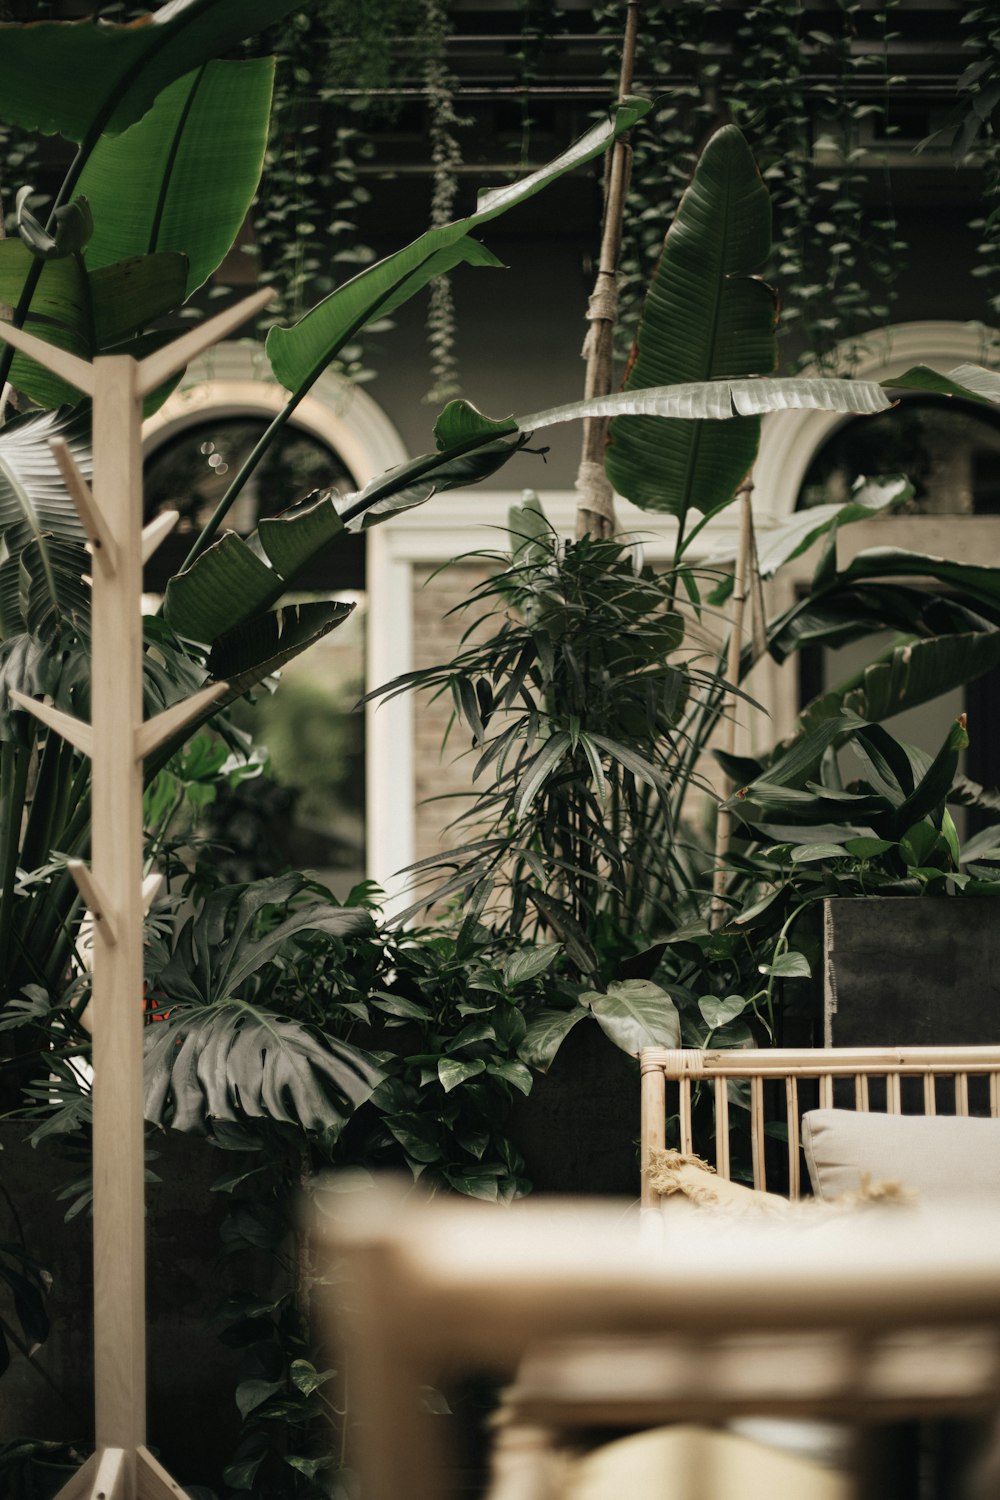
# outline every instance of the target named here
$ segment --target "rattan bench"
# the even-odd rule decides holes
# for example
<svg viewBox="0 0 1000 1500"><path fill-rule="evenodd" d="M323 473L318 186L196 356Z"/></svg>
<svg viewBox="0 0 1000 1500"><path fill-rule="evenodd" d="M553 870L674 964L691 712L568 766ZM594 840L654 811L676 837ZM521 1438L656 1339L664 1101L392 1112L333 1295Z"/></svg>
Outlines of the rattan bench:
<svg viewBox="0 0 1000 1500"><path fill-rule="evenodd" d="M645 1172L652 1153L666 1148L668 1112L677 1115L677 1138L671 1142L683 1153L709 1154L719 1175L729 1179L733 1169L733 1140L739 1126L749 1134L749 1156L755 1188L768 1188L768 1154L780 1149L773 1127L787 1132L781 1186L794 1199L801 1194L801 1116L804 1108L852 1108L861 1112L970 1114L1000 1115L1000 1046L954 1046L946 1047L783 1049L645 1049L641 1054L641 1153L643 1169L642 1206L651 1208L658 1200ZM714 1147L710 1154L695 1133L695 1108L700 1090L710 1089ZM747 1108L734 1108L730 1096L732 1084L745 1086ZM807 1082L813 1083L813 1098L805 1099ZM906 1079L919 1081L907 1088Z"/></svg>

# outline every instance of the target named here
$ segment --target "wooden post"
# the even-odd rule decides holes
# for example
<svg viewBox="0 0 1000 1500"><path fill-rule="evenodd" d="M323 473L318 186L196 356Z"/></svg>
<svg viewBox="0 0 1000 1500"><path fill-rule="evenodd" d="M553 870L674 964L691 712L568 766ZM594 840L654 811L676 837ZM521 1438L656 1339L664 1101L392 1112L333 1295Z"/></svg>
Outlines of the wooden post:
<svg viewBox="0 0 1000 1500"><path fill-rule="evenodd" d="M65 444L54 444L55 455L93 551L91 726L18 694L17 702L92 758L92 868L77 864L71 873L95 918L93 1001L94 1358L96 1453L62 1490L56 1500L179 1500L183 1492L146 1449L146 1371L143 1042L143 917L153 887L143 880L142 757L226 691L226 683L214 684L144 724L142 718L142 560L165 533L161 524L142 531L142 400L162 381L262 308L272 295L267 290L244 301L140 363L126 356L100 357L91 365L21 331L0 324L0 336L93 398L93 492L84 483Z"/></svg>

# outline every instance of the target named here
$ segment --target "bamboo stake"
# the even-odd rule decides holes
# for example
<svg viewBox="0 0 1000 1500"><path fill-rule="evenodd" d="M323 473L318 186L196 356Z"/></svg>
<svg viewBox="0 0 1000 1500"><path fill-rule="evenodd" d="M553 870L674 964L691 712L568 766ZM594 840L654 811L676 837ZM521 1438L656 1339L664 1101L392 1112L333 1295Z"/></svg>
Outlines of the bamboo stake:
<svg viewBox="0 0 1000 1500"><path fill-rule="evenodd" d="M748 575L753 547L752 504L753 480L749 475L738 492L741 499L739 542L734 571L733 614L728 646L726 678L730 687L738 687L740 679L740 662L746 601L748 596ZM728 809L720 806L717 817L710 926L714 930L722 924L726 911L724 896L726 881L725 859L731 838L732 816ZM730 690L723 703L723 750L731 756L735 747L735 696ZM724 781L723 800L732 794L733 787L728 777Z"/></svg>
<svg viewBox="0 0 1000 1500"><path fill-rule="evenodd" d="M621 244L623 215L631 164L631 149L624 135L613 144L606 182L605 208L598 270L587 313L589 327L582 354L586 361L585 399L610 394L613 380L613 340L617 309L617 278ZM614 496L604 468L604 453L609 419L589 416L583 420L582 453L577 478L577 538L589 533L598 538L609 538L615 531ZM640 0L627 0L618 96L621 101L631 92L637 40Z"/></svg>

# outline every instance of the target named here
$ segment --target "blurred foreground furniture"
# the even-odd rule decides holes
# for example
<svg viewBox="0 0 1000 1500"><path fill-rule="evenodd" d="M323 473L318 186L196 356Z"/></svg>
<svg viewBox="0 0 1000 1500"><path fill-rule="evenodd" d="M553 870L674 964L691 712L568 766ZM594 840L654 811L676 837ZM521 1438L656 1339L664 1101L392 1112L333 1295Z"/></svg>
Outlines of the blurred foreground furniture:
<svg viewBox="0 0 1000 1500"><path fill-rule="evenodd" d="M605 1490L574 1486L560 1457L581 1422L610 1429L675 1422L709 1424L745 1414L818 1417L866 1425L904 1414L992 1413L1000 1401L1000 1211L980 1208L879 1210L822 1221L741 1221L721 1232L711 1216L684 1216L675 1231L639 1236L634 1216L607 1201L531 1200L507 1208L455 1200L423 1201L410 1186L392 1184L332 1194L337 1213L316 1229L343 1287L335 1334L346 1343L364 1500L435 1500L450 1493L442 1451L448 1419L421 1412L421 1388L473 1373L518 1377L519 1422L502 1433L495 1492L507 1500L587 1500ZM715 1444L709 1473L702 1442L693 1467L683 1456L684 1435L663 1437L675 1449L653 1496L619 1485L620 1500L717 1500L726 1472ZM851 1494L849 1479L836 1488L771 1490L770 1500ZM745 1482L732 1500L757 1493Z"/></svg>

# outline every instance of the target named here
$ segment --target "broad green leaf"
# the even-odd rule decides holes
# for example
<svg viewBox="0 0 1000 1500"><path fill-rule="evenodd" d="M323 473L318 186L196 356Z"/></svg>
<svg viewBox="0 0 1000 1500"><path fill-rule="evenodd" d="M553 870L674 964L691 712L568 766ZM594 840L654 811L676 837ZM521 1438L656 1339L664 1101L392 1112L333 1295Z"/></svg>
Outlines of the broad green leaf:
<svg viewBox="0 0 1000 1500"><path fill-rule="evenodd" d="M680 1047L680 1019L674 1002L665 990L648 980L621 980L610 984L606 993L594 991L581 994L580 1003L588 1006L609 1038L624 1051L634 1054L648 1046Z"/></svg>
<svg viewBox="0 0 1000 1500"><path fill-rule="evenodd" d="M434 434L438 451L453 449L471 441L478 443L485 439L508 436L517 431L517 420L512 416L497 420L486 417L470 403L463 400L454 400L445 407L435 423Z"/></svg>
<svg viewBox="0 0 1000 1500"><path fill-rule="evenodd" d="M707 1026L713 1031L719 1029L738 1017L746 1010L748 1002L743 996L733 994L721 999L715 996L706 996L699 999L698 1004L699 1010Z"/></svg>
<svg viewBox="0 0 1000 1500"><path fill-rule="evenodd" d="M235 1394L235 1401L241 1416L245 1419L249 1414L285 1388L285 1378L274 1381L269 1381L258 1378L249 1378L241 1382L237 1387Z"/></svg>
<svg viewBox="0 0 1000 1500"><path fill-rule="evenodd" d="M444 1091L448 1093L463 1083L485 1071L487 1063L482 1059L463 1060L452 1058L441 1058L437 1065L438 1077Z"/></svg>
<svg viewBox="0 0 1000 1500"><path fill-rule="evenodd" d="M487 1072L492 1076L500 1077L515 1087L525 1096L530 1094L533 1084L531 1072L523 1063L508 1060L488 1065Z"/></svg>
<svg viewBox="0 0 1000 1500"><path fill-rule="evenodd" d="M340 348L374 317L386 315L436 277L462 262L483 265L500 265L491 252L470 237L474 229L533 196L550 182L601 154L619 134L631 128L651 107L651 101L628 100L615 110L610 120L600 123L549 164L517 182L481 196L476 211L465 219L429 230L409 246L364 271L340 287L291 328L271 328L266 348L276 379L291 392L310 382L330 361Z"/></svg>
<svg viewBox="0 0 1000 1500"><path fill-rule="evenodd" d="M769 373L776 366L776 308L773 290L753 276L770 252L770 200L749 148L737 127L729 125L718 131L706 145L671 225L643 308L626 382L626 389ZM720 429L620 415L611 425L606 461L607 476L618 491L644 509L667 512L683 519L691 507L705 513L730 498L756 458L760 420L748 420Z"/></svg>
<svg viewBox="0 0 1000 1500"><path fill-rule="evenodd" d="M792 863L797 864L820 862L833 858L841 858L844 851L840 845L826 842L819 843L799 844L792 849L789 857Z"/></svg>
<svg viewBox="0 0 1000 1500"><path fill-rule="evenodd" d="M377 1077L365 1056L347 1044L312 1032L299 1023L235 1001L172 1013L168 1019L147 1029L145 1061L146 1118L153 1124L203 1134L213 1120L234 1121L265 1117L310 1130L337 1129L370 1095Z"/></svg>
<svg viewBox="0 0 1000 1500"><path fill-rule="evenodd" d="M572 1028L591 1014L584 1006L576 1006L569 1010L543 1010L538 1012L528 1025L525 1037L519 1049L519 1055L526 1064L543 1072L547 1072L563 1041Z"/></svg>
<svg viewBox="0 0 1000 1500"><path fill-rule="evenodd" d="M963 364L943 374L925 365L914 366L898 377L882 382L887 387L893 389L907 389L958 397L974 401L1000 403L1000 376L994 371L972 364Z"/></svg>
<svg viewBox="0 0 1000 1500"><path fill-rule="evenodd" d="M952 688L963 685L1000 664L1000 628L981 632L941 636L897 646L864 669L843 688L828 690L827 699L836 693L845 707L867 719L881 721L905 710L933 700Z"/></svg>
<svg viewBox="0 0 1000 1500"><path fill-rule="evenodd" d="M811 978L811 970L808 960L801 952L787 951L780 955L770 964L758 964L758 970L762 974L777 978ZM836 849L836 854L840 855L840 850Z"/></svg>
<svg viewBox="0 0 1000 1500"><path fill-rule="evenodd" d="M425 503L436 493L474 485L495 472L517 453L527 440L524 435L511 442L500 440L487 442L472 450L427 454L390 470L369 483L359 494L346 496L337 503L347 531L362 531L397 514Z"/></svg>
<svg viewBox="0 0 1000 1500"><path fill-rule="evenodd" d="M561 945L557 943L549 943L530 948L521 949L513 953L503 962L503 980L512 988L547 971L561 950Z"/></svg>
<svg viewBox="0 0 1000 1500"><path fill-rule="evenodd" d="M237 697L343 623L354 609L353 603L317 602L288 607L261 615L216 638L205 663L211 679L228 681L232 698Z"/></svg>
<svg viewBox="0 0 1000 1500"><path fill-rule="evenodd" d="M877 857L896 846L895 842L870 836L862 836L846 840L843 846L844 852L856 858L868 859Z"/></svg>
<svg viewBox="0 0 1000 1500"><path fill-rule="evenodd" d="M269 27L297 8L290 0L172 0L151 14L123 25L90 21L0 25L0 118L21 127L81 142L98 132L121 133L147 112L160 92L175 80Z"/></svg>
<svg viewBox="0 0 1000 1500"><path fill-rule="evenodd" d="M26 331L87 361L117 345L182 303L188 264L181 255L164 254L123 259L87 276L76 257L50 262L43 268L25 325ZM41 406L76 405L82 399L79 391L21 353L13 358L11 383ZM19 239L0 240L0 302L16 306L31 265L31 256Z"/></svg>
<svg viewBox="0 0 1000 1500"><path fill-rule="evenodd" d="M518 428L525 433L588 416L646 415L724 421L734 417L797 409L815 409L857 414L870 414L887 409L892 403L877 383L825 377L779 377L741 380L716 380L623 391L517 417Z"/></svg>
<svg viewBox="0 0 1000 1500"><path fill-rule="evenodd" d="M253 199L259 181L267 138L274 68L272 57L235 62L211 61L166 87L145 117L119 136L104 136L93 151L80 178L79 188L88 197L94 217L94 232L85 252L86 265L93 269L129 257L167 251L181 252L188 260L186 296L202 285L217 267L234 242Z"/></svg>
<svg viewBox="0 0 1000 1500"><path fill-rule="evenodd" d="M190 566L172 577L167 586L163 616L181 636L208 643L239 626L275 604L293 580L295 575L344 529L332 495L326 495L312 505L262 521L255 536L247 540L227 532ZM254 548L254 539L259 539L263 559Z"/></svg>

